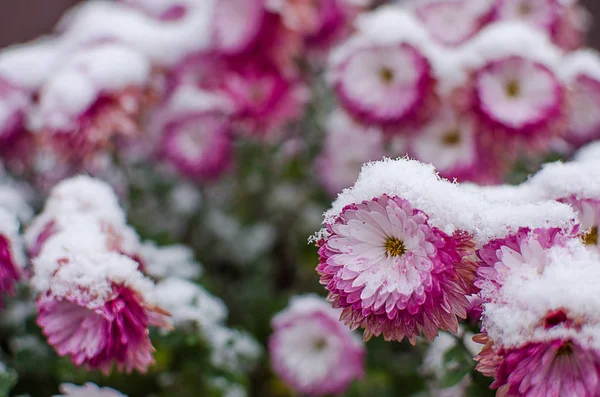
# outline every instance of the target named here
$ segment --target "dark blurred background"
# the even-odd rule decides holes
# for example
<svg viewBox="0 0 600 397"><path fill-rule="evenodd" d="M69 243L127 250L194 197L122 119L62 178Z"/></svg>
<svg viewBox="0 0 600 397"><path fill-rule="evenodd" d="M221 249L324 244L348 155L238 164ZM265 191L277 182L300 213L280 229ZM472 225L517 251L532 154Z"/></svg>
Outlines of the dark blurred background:
<svg viewBox="0 0 600 397"><path fill-rule="evenodd" d="M0 48L15 43L29 40L49 31L60 16L64 10L79 2L79 0L0 0ZM600 0L583 0L582 2L592 14L594 22L596 22L596 18L600 18ZM592 28L590 36L590 46L600 49L600 19Z"/></svg>

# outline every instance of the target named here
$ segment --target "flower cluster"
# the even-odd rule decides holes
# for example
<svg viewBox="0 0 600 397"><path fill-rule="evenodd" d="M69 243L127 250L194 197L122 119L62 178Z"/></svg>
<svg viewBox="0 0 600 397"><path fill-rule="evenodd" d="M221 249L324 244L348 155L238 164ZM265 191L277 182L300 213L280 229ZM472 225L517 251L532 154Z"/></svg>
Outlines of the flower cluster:
<svg viewBox="0 0 600 397"><path fill-rule="evenodd" d="M170 327L165 317L168 313L153 303L154 283L141 272L142 264L135 259L138 246L137 235L125 223L125 216L111 188L103 183L84 176L63 181L54 188L43 211L32 223L26 234L32 265L32 284L37 292L38 323L48 340L60 356L70 356L74 364L109 373L115 363L119 370L145 372L153 362L153 350L149 337L149 326Z"/></svg>
<svg viewBox="0 0 600 397"><path fill-rule="evenodd" d="M503 0L425 0L381 7L358 18L355 33L330 54L328 79L336 95L340 109L362 127L362 134L353 133L354 138L381 142L363 148L358 163L378 159L382 151L393 157L408 154L421 161L434 164L443 177L482 183L499 183L521 155L542 155L560 147L567 151L597 138L600 130L591 107L596 106L600 73L600 57L594 51L581 49L586 25L585 13L576 2ZM347 154L325 151L324 156L329 164L352 161ZM335 143L338 132L332 131L327 139ZM333 130L344 128L338 124L329 128ZM325 181L333 190L337 187Z"/></svg>
<svg viewBox="0 0 600 397"><path fill-rule="evenodd" d="M339 313L329 307L325 301L315 295L307 295L294 297L288 308L273 317L272 325L274 330L269 342L273 370L297 391L311 396L343 393L354 379L362 377L363 373L364 348L361 341L338 321Z"/></svg>
<svg viewBox="0 0 600 397"><path fill-rule="evenodd" d="M600 392L599 323L594 295L600 283L598 237L599 159L549 164L522 185L486 187L454 184L440 178L432 167L405 158L366 164L353 188L344 191L325 215L324 228L315 236L320 256L318 271L334 307L342 309L340 319L353 329L364 328L365 339L382 334L386 340L401 340L406 337L414 344L419 334L432 341L441 331L458 332L457 318L466 318L468 310L481 313L481 333L473 339L486 345L477 358L479 371L496 379L491 388L499 388L499 395L526 397L547 395L594 396Z"/></svg>

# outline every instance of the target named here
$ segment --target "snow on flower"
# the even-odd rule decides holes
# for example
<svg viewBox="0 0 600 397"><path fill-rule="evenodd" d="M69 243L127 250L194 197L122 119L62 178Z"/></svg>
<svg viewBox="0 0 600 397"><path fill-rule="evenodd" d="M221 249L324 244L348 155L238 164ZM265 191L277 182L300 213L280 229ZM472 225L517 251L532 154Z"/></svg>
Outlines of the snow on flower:
<svg viewBox="0 0 600 397"><path fill-rule="evenodd" d="M496 298L484 304L483 323L484 333L474 339L486 345L478 358L478 369L485 375L496 378L491 387L497 389L499 394L523 397L546 395L572 395L591 397L600 393L600 357L598 301L594 298L600 278L599 256L597 251L587 249L578 238L549 241L545 236L541 244L538 237L530 234L528 238L521 240L521 255L511 249L500 247L495 253L501 252L498 263L493 265L496 271L482 274L484 284L493 284Z"/></svg>
<svg viewBox="0 0 600 397"><path fill-rule="evenodd" d="M61 395L56 395L53 397L127 397L127 396L111 388L104 387L102 388L92 383L87 383L83 386L79 386L72 384L61 384L60 389Z"/></svg>
<svg viewBox="0 0 600 397"><path fill-rule="evenodd" d="M99 250L94 247L86 248L85 241L88 237L75 237L67 232L52 237L46 244L38 257L33 261L34 271L32 283L40 295L37 301L38 313L37 321L48 340L60 356L70 356L74 364L109 373L115 363L119 370L145 372L153 362L152 353L153 349L148 334L148 326L168 327L164 316L166 312L152 304L153 284L138 271L138 263L121 254Z"/></svg>
<svg viewBox="0 0 600 397"><path fill-rule="evenodd" d="M34 219L25 232L25 240L30 256L34 257L38 255L46 241L53 235L59 232L67 231L71 228L75 229L79 226L85 229L94 229L104 236L104 244L107 249L126 254L139 261L139 238L133 229L126 224L125 214L119 205L117 196L108 184L87 176L78 176L61 182L53 188L43 211Z"/></svg>
<svg viewBox="0 0 600 397"><path fill-rule="evenodd" d="M150 103L149 83L151 67L149 61L143 54L118 43L104 43L76 52L74 56L60 67L59 71L51 76L41 89L39 96L39 115L35 115L32 122L37 129L51 135L51 145L56 145L63 155L78 158L85 156L89 152L113 143L117 136L130 137L138 133L141 113Z"/></svg>
<svg viewBox="0 0 600 397"><path fill-rule="evenodd" d="M293 298L288 307L273 318L272 323L274 331L269 340L269 348L273 370L296 392L312 396L343 393L354 379L362 377L365 351L362 342L338 321L339 312L330 308L325 301L315 295L306 295Z"/></svg>
<svg viewBox="0 0 600 397"><path fill-rule="evenodd" d="M59 183L51 193L43 213L34 222L28 238L33 258L33 276L31 282L37 293L38 323L48 340L60 356L70 356L74 364L109 373L115 363L119 370L145 372L153 362L153 350L149 337L148 326L168 327L165 317L166 312L154 304L154 284L140 272L141 263L135 257L127 243L133 239L135 248L138 242L136 233L127 226L115 195L108 185L88 177L78 177Z"/></svg>
<svg viewBox="0 0 600 397"><path fill-rule="evenodd" d="M327 124L327 134L325 138L324 148L317 163L317 173L330 194L334 195L353 184L359 173L363 163L383 158L384 151L382 131L375 127L368 127L358 123L342 111L338 111L330 115ZM348 145L348 141L354 144Z"/></svg>

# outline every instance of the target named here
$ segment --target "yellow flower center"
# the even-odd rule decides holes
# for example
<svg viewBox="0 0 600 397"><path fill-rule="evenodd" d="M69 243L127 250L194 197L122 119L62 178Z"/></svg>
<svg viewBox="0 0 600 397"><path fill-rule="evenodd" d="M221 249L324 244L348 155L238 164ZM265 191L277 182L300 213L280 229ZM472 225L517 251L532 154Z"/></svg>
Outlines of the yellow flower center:
<svg viewBox="0 0 600 397"><path fill-rule="evenodd" d="M454 146L458 145L461 141L461 138L460 131L456 129L454 129L447 132L447 133L442 136L442 143L445 145L450 146Z"/></svg>
<svg viewBox="0 0 600 397"><path fill-rule="evenodd" d="M404 242L394 237L388 237L385 243L385 248L388 256L394 257L398 256L402 256L406 251L405 247Z"/></svg>
<svg viewBox="0 0 600 397"><path fill-rule="evenodd" d="M515 80L511 80L513 81L508 82L505 88L506 90L506 94L511 98L515 98L520 95L521 89L519 82Z"/></svg>
<svg viewBox="0 0 600 397"><path fill-rule="evenodd" d="M379 72L380 78L383 83L387 85L388 85L393 81L394 77L394 73L391 69L386 67L382 67Z"/></svg>
<svg viewBox="0 0 600 397"><path fill-rule="evenodd" d="M533 9L533 8L529 1L526 1L522 3L521 4L518 11L521 16L526 17L530 15L532 13Z"/></svg>
<svg viewBox="0 0 600 397"><path fill-rule="evenodd" d="M556 357L567 355L569 355L573 353L573 349L571 343L572 342L566 342L560 346L556 353Z"/></svg>
<svg viewBox="0 0 600 397"><path fill-rule="evenodd" d="M326 342L325 338L320 338L316 340L315 340L313 344L313 347L315 351L320 351L324 350L327 345L327 340Z"/></svg>
<svg viewBox="0 0 600 397"><path fill-rule="evenodd" d="M597 245L599 237L599 230L597 226L593 226L582 238L583 240L586 245Z"/></svg>

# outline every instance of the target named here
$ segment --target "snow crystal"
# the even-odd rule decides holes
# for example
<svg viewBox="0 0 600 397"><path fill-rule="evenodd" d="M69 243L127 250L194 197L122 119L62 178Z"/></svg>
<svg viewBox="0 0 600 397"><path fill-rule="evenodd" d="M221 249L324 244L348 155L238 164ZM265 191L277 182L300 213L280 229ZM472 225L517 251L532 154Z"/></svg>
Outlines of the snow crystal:
<svg viewBox="0 0 600 397"><path fill-rule="evenodd" d="M357 181L353 187L343 191L334 202L331 209L325 213L324 223L332 223L347 205L359 203L384 195L398 196L409 201L413 207L422 211L429 216L429 223L448 234L452 234L457 231L463 231L473 234L475 241L481 244L493 239L502 237L511 231L527 226L532 228L553 226L564 228L571 226L576 216L569 206L552 201L532 203L496 202L486 199L485 195L440 178L433 167L414 160L405 158L396 160L386 159L382 161L365 164ZM315 238L326 235L326 230L321 230Z"/></svg>
<svg viewBox="0 0 600 397"><path fill-rule="evenodd" d="M160 21L123 4L97 0L85 2L71 10L58 25L63 32L65 42L68 47L76 48L91 42L114 39L118 40L140 50L150 58L154 63L165 66L173 65L189 53L209 48L211 36L209 31L215 0L205 0L197 2L182 18L175 21Z"/></svg>
<svg viewBox="0 0 600 397"><path fill-rule="evenodd" d="M509 274L501 290L500 302L488 303L484 305L484 327L492 340L505 347L517 347L530 342L541 342L559 339L568 339L576 341L583 346L600 350L600 302L597 298L600 276L600 255L597 251L588 249L578 240L574 239L566 247L556 246L547 251L545 265L541 273L533 266L518 267ZM562 309L569 318L575 321L577 326L567 326L560 324L548 329L544 325L544 319L548 313Z"/></svg>
<svg viewBox="0 0 600 397"><path fill-rule="evenodd" d="M494 23L485 28L476 36L458 49L463 65L470 69L477 69L492 61L517 56L540 63L555 71L559 68L562 58L562 52L550 42L549 38L541 32L523 22L512 21Z"/></svg>
<svg viewBox="0 0 600 397"><path fill-rule="evenodd" d="M580 75L585 75L598 81L600 81L600 55L597 51L590 49L582 49L570 53L565 56L563 63L559 71L559 76L568 82L572 81Z"/></svg>
<svg viewBox="0 0 600 397"><path fill-rule="evenodd" d="M200 277L202 273L202 267L195 259L193 250L188 247L181 245L173 245L160 247L151 241L146 241L141 247L141 255L146 266L146 273L155 278L178 277L185 279L192 279Z"/></svg>
<svg viewBox="0 0 600 397"><path fill-rule="evenodd" d="M227 308L223 302L210 294L200 286L187 280L175 277L170 277L158 283L155 292L158 305L169 312L174 326L181 326L189 324L196 324L206 335L212 332L224 322L228 314Z"/></svg>

